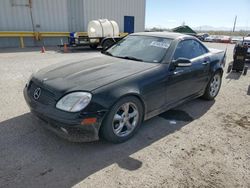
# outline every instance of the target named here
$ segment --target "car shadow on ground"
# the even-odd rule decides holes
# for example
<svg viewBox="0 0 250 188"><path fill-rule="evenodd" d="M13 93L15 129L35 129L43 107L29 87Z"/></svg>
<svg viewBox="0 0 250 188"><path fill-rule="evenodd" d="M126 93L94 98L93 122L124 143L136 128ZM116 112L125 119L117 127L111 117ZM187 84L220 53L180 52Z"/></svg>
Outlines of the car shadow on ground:
<svg viewBox="0 0 250 188"><path fill-rule="evenodd" d="M0 185L3 186L15 187L17 185L20 187L70 187L77 184L92 174L112 164L116 164L121 168L128 170L135 170L143 166L143 162L130 156L164 137L174 133L194 120L199 118L205 114L211 107L215 101L204 101L200 99L196 99L177 108L164 113L145 122L143 124L138 133L133 138L126 142L121 144L113 144L101 141L90 143L72 143L60 138L48 131L37 125L37 119L31 113L27 113L2 122L0 124Z"/></svg>
<svg viewBox="0 0 250 188"><path fill-rule="evenodd" d="M232 71L231 72L227 74L226 79L232 80L230 79L237 80L238 80L242 75L243 77L242 72L238 72Z"/></svg>
<svg viewBox="0 0 250 188"><path fill-rule="evenodd" d="M243 75L243 71L241 72L232 71L228 73L226 77L226 79L232 80L230 79L237 80L242 76L245 76ZM250 60L246 61L245 66L248 66L248 70L247 74L249 74L250 68L250 61L248 61Z"/></svg>

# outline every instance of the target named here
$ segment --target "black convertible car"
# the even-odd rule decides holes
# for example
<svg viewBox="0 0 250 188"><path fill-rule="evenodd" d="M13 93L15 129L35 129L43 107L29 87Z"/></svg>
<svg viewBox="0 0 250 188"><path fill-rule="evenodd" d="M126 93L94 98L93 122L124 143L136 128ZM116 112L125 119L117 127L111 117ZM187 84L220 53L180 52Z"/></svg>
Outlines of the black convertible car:
<svg viewBox="0 0 250 188"><path fill-rule="evenodd" d="M224 51L206 48L201 42L194 37L175 33L156 32L154 33L137 33L131 34L109 48L102 52L101 56L77 62L57 64L41 70L32 75L24 89L24 96L33 114L45 122L41 124L50 129L59 135L73 141L89 141L98 140L100 136L111 142L117 143L125 141L134 135L144 120L146 120L180 104L187 101L201 96L206 99L210 100L214 99L219 92L225 59L225 55Z"/></svg>

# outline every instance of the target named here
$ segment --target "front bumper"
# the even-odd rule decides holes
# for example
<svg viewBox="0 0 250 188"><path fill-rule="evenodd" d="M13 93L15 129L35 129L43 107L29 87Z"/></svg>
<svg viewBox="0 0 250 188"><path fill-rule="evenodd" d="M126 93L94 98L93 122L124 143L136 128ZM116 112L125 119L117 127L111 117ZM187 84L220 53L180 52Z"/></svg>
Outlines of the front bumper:
<svg viewBox="0 0 250 188"><path fill-rule="evenodd" d="M99 139L99 129L101 125L103 119L105 115L105 111L99 111L88 113L89 112L81 113L75 113L65 112L58 109L53 105L42 104L31 97L29 94L27 86L23 90L24 97L31 111L35 116L39 118L39 124L47 129L48 129L55 133L59 136L64 138L70 141L77 142L86 142L95 141ZM84 119L88 118L96 118L96 122L86 125L81 123Z"/></svg>

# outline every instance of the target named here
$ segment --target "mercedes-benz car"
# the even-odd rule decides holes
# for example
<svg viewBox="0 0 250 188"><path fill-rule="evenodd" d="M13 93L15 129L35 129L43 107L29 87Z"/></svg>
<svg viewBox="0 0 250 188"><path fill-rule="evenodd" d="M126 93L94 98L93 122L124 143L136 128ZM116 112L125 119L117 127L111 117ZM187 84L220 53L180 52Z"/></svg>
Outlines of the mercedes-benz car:
<svg viewBox="0 0 250 188"><path fill-rule="evenodd" d="M223 67L225 63L225 52L214 49L209 49L195 37L176 33L160 32L146 32L144 33L136 33L129 35L102 52L98 57L89 58L83 61L61 63L50 66L33 74L24 89L24 97L32 113L45 123L39 123L57 134L72 141L92 141L97 140L101 137L114 143L124 142L133 136L139 129L143 121L158 115L167 110L195 98L200 97L209 100L214 100L220 89L223 71Z"/></svg>

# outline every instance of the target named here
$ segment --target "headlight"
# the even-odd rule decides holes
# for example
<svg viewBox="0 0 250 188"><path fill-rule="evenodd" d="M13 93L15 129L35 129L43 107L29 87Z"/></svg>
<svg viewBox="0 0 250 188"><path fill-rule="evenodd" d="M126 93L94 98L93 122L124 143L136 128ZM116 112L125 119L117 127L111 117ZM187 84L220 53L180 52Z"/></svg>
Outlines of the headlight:
<svg viewBox="0 0 250 188"><path fill-rule="evenodd" d="M57 102L56 107L57 108L64 111L73 112L77 112L83 109L90 103L92 96L90 93L86 92L75 92L68 94L63 97Z"/></svg>

